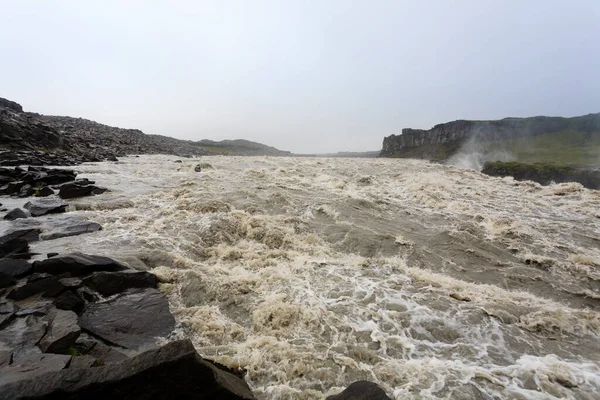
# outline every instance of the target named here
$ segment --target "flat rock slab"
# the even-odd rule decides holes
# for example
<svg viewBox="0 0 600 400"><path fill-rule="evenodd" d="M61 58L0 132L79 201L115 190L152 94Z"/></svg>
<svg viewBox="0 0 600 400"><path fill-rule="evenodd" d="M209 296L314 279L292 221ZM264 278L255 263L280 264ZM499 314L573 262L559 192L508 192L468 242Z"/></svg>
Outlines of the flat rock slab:
<svg viewBox="0 0 600 400"><path fill-rule="evenodd" d="M2 350L0 350L0 369L12 363L12 351Z"/></svg>
<svg viewBox="0 0 600 400"><path fill-rule="evenodd" d="M336 395L327 397L326 400L391 400L381 388L375 383L367 381L357 381L348 386L344 391Z"/></svg>
<svg viewBox="0 0 600 400"><path fill-rule="evenodd" d="M31 228L33 229L24 229L14 230L0 237L0 243L5 243L12 240L17 239L22 239L28 242L34 242L39 240L39 236L41 232L39 229Z"/></svg>
<svg viewBox="0 0 600 400"><path fill-rule="evenodd" d="M41 235L41 240L51 240L63 237L77 236L82 234L95 232L101 230L102 226L95 222L84 221L67 227L63 229L45 233Z"/></svg>
<svg viewBox="0 0 600 400"><path fill-rule="evenodd" d="M156 275L143 271L121 271L119 272L96 272L84 280L84 284L104 296L108 296L123 292L128 289L137 288L156 288L158 283Z"/></svg>
<svg viewBox="0 0 600 400"><path fill-rule="evenodd" d="M81 339L72 346L82 354L91 356L98 361L99 365L104 365L118 363L129 358L127 355L111 347L97 341L82 340Z"/></svg>
<svg viewBox="0 0 600 400"><path fill-rule="evenodd" d="M61 200L55 199L41 198L43 199L38 199L27 202L23 207L29 210L32 216L36 217L51 213L60 213L65 212L68 203Z"/></svg>
<svg viewBox="0 0 600 400"><path fill-rule="evenodd" d="M77 324L78 317L73 311L59 310L53 310L48 316L50 322L45 334L39 342L38 346L44 353L66 353L69 348L73 345L78 338L81 332L81 328Z"/></svg>
<svg viewBox="0 0 600 400"><path fill-rule="evenodd" d="M47 323L42 316L32 315L19 318L14 318L10 323L0 330L0 350L12 350L17 355L27 354L40 351L35 346L44 335L46 331Z"/></svg>
<svg viewBox="0 0 600 400"><path fill-rule="evenodd" d="M84 356L79 356L73 357L73 358L70 365L69 364L69 368L89 368L94 367L98 365L98 361L95 357L88 355L82 355Z"/></svg>
<svg viewBox="0 0 600 400"><path fill-rule="evenodd" d="M125 399L186 399L251 400L255 398L244 380L205 361L196 353L189 339L170 343L160 348L149 351L115 365L85 369L71 368L46 374L36 379L28 379L1 385L0 391L5 399L15 399L19 398L40 399L67 398L71 400L106 399L118 398Z"/></svg>
<svg viewBox="0 0 600 400"><path fill-rule="evenodd" d="M14 394L14 397L8 397L6 392L3 392L3 386L12 382L16 382L24 380L34 379L46 373L54 371L58 371L68 366L72 357L68 355L48 354L34 354L19 360L15 361L7 367L0 369L0 393L2 393L2 398L23 398Z"/></svg>
<svg viewBox="0 0 600 400"><path fill-rule="evenodd" d="M28 282L11 290L6 297L10 299L19 301L38 294L43 293L44 296L51 297L55 297L61 294L66 289L59 281L60 277L55 276L50 277Z"/></svg>
<svg viewBox="0 0 600 400"><path fill-rule="evenodd" d="M167 336L173 331L175 324L174 318L169 311L168 303L164 295L155 289L133 289L113 299L102 303L89 304L79 319L79 325L85 330L109 343L125 348L138 350L150 347L156 342L156 338Z"/></svg>
<svg viewBox="0 0 600 400"><path fill-rule="evenodd" d="M120 263L112 259L107 257L77 253L71 253L61 256L57 256L41 261L37 261L33 263L34 272L57 274L69 273L75 276L83 276L88 275L94 272L103 271L113 272L127 269Z"/></svg>
<svg viewBox="0 0 600 400"><path fill-rule="evenodd" d="M4 259L0 259L0 274L4 274L10 276L14 278L20 278L31 273L32 271L32 265L28 262L24 260L7 258L2 258Z"/></svg>
<svg viewBox="0 0 600 400"><path fill-rule="evenodd" d="M81 184L82 182L75 182L73 183L68 183L61 185L59 192L59 197L65 199L95 195L103 193L108 189L91 185Z"/></svg>

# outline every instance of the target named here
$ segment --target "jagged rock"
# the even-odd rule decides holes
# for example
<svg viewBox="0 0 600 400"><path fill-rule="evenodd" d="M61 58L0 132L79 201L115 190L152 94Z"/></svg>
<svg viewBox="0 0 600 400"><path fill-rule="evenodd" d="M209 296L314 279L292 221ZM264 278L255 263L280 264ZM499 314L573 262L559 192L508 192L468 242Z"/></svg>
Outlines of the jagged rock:
<svg viewBox="0 0 600 400"><path fill-rule="evenodd" d="M35 191L35 196L38 197L46 197L54 194L54 192L51 188L47 186L43 186Z"/></svg>
<svg viewBox="0 0 600 400"><path fill-rule="evenodd" d="M34 282L43 279L52 277L54 275L47 273L33 273L27 278L27 282Z"/></svg>
<svg viewBox="0 0 600 400"><path fill-rule="evenodd" d="M34 271L37 272L56 274L70 273L74 276L84 276L94 272L105 271L114 272L127 269L124 265L112 259L103 256L89 255L81 253L72 253L60 256L56 256L42 261L35 261L33 264Z"/></svg>
<svg viewBox="0 0 600 400"><path fill-rule="evenodd" d="M85 301L91 303L93 303L99 300L99 296L94 292L90 289L86 287L81 287L76 290L76 294Z"/></svg>
<svg viewBox="0 0 600 400"><path fill-rule="evenodd" d="M0 259L0 274L4 274L10 276L14 278L20 278L27 275L31 273L32 269L32 265L28 262L24 260L5 258Z"/></svg>
<svg viewBox="0 0 600 400"><path fill-rule="evenodd" d="M102 303L89 304L79 319L79 325L85 330L109 343L130 349L141 349L154 344L157 337L164 337L171 333L175 325L175 321L169 310L168 303L164 295L154 289L134 289L124 293L113 299Z"/></svg>
<svg viewBox="0 0 600 400"><path fill-rule="evenodd" d="M70 366L69 364L69 368L73 369L74 368L89 368L94 367L98 365L98 361L95 357L88 355L82 355L84 356L79 356L73 357Z"/></svg>
<svg viewBox="0 0 600 400"><path fill-rule="evenodd" d="M37 294L43 293L44 297L55 297L62 293L66 289L59 281L60 277L55 276L44 278L45 279L36 280L32 282L28 282L20 286L15 288L8 293L6 298L19 301Z"/></svg>
<svg viewBox="0 0 600 400"><path fill-rule="evenodd" d="M29 184L25 184L20 190L18 194L18 197L22 198L32 196L35 192L34 188L30 185Z"/></svg>
<svg viewBox="0 0 600 400"><path fill-rule="evenodd" d="M27 202L23 207L30 211L30 212L33 217L41 216L50 213L61 213L66 211L66 207L68 207L68 203L61 200L55 199L45 199L38 199Z"/></svg>
<svg viewBox="0 0 600 400"><path fill-rule="evenodd" d="M83 281L81 279L77 278L63 278L65 279L60 279L59 282L68 289L76 289L82 286L83 285Z"/></svg>
<svg viewBox="0 0 600 400"><path fill-rule="evenodd" d="M158 283L157 278L154 274L143 271L121 271L119 272L96 272L84 280L84 284L104 296L108 296L119 293L132 288L156 288Z"/></svg>
<svg viewBox="0 0 600 400"><path fill-rule="evenodd" d="M4 303L0 304L0 329L6 324L8 323L18 310L18 308L15 304L11 302L6 302L8 303Z"/></svg>
<svg viewBox="0 0 600 400"><path fill-rule="evenodd" d="M119 363L129 358L129 357L117 350L97 341L83 340L80 339L73 347L82 354L92 356L97 360L99 365L105 365Z"/></svg>
<svg viewBox="0 0 600 400"><path fill-rule="evenodd" d="M84 309L85 303L82 299L70 291L66 291L63 293L54 300L54 304L57 309L64 310L69 310L74 312L78 314Z"/></svg>
<svg viewBox="0 0 600 400"><path fill-rule="evenodd" d="M0 107L4 107L20 113L24 111L21 105L13 101L8 100L3 98L0 98Z"/></svg>
<svg viewBox="0 0 600 400"><path fill-rule="evenodd" d="M28 218L27 214L22 210L20 208L16 208L11 210L3 217L6 220L12 220Z"/></svg>
<svg viewBox="0 0 600 400"><path fill-rule="evenodd" d="M30 258L29 249L29 244L27 240L20 238L14 238L16 239L11 239L4 242L0 242L0 257L15 258Z"/></svg>
<svg viewBox="0 0 600 400"><path fill-rule="evenodd" d="M254 398L248 386L244 380L205 361L196 353L190 340L171 342L160 348L149 351L115 365L83 369L67 369L47 374L37 379L14 381L0 386L0 390L6 399L26 398L31 399L69 398L71 400L86 400L92 398L113 398L118 392L118 397L124 399L178 399L183 398L233 400L250 400Z"/></svg>
<svg viewBox="0 0 600 400"><path fill-rule="evenodd" d="M47 323L44 316L32 315L28 315L23 317L14 318L0 330L0 349L12 349L15 358L19 358L29 354L38 353L41 351L35 346L43 336L45 334ZM0 377L3 375L0 372Z"/></svg>
<svg viewBox="0 0 600 400"><path fill-rule="evenodd" d="M20 308L16 311L15 315L18 317L29 316L27 315L46 316L51 308L50 304L43 302L35 303L31 306Z"/></svg>
<svg viewBox="0 0 600 400"><path fill-rule="evenodd" d="M21 395L4 391L4 386L13 382L26 381L37 378L49 372L62 370L68 366L72 357L67 355L51 354L33 354L25 358L15 361L10 365L0 370L0 392L4 399L15 398L13 399L24 398Z"/></svg>
<svg viewBox="0 0 600 400"><path fill-rule="evenodd" d="M0 369L12 363L12 358L13 354L12 351L4 350L0 350Z"/></svg>
<svg viewBox="0 0 600 400"><path fill-rule="evenodd" d="M336 395L328 396L325 400L391 400L381 388L375 383L367 381L357 381L348 386L344 391Z"/></svg>
<svg viewBox="0 0 600 400"><path fill-rule="evenodd" d="M0 273L0 288L3 288L11 286L15 284L16 282L12 276L7 275L3 273Z"/></svg>
<svg viewBox="0 0 600 400"><path fill-rule="evenodd" d="M71 311L59 310L54 310L48 315L50 322L47 331L38 344L38 346L44 353L65 353L75 342L81 333L81 329L77 323L77 314Z"/></svg>
<svg viewBox="0 0 600 400"><path fill-rule="evenodd" d="M82 185L75 183L68 183L61 186L59 192L59 197L66 199L100 194L105 192L108 189L91 185Z"/></svg>
<svg viewBox="0 0 600 400"><path fill-rule="evenodd" d="M26 182L22 181L14 181L8 183L0 188L0 194L10 195L13 194L18 193L21 189L22 187L26 185Z"/></svg>
<svg viewBox="0 0 600 400"><path fill-rule="evenodd" d="M82 234L94 232L98 231L102 229L101 225L95 222L90 222L86 221L73 225L67 227L59 231L55 231L42 234L41 237L42 240L51 240L63 237L77 236Z"/></svg>
<svg viewBox="0 0 600 400"><path fill-rule="evenodd" d="M11 240L16 239L22 239L28 242L34 242L39 240L39 235L41 231L38 229L21 229L17 230L14 230L0 237L0 243L5 243Z"/></svg>

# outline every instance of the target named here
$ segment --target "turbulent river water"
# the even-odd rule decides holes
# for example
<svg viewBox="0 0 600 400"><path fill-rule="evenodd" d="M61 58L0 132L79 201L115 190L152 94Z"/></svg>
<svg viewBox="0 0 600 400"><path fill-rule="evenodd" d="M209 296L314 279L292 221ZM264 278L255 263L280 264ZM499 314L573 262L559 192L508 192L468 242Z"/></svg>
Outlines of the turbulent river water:
<svg viewBox="0 0 600 400"><path fill-rule="evenodd" d="M572 183L543 187L535 183L488 177L476 171L412 160L243 157L213 157L179 160L173 156L143 156L114 163L85 164L75 168L81 175L111 189L111 193L70 202L75 214L103 224L103 231L79 237L40 242L33 248L39 252L76 250L115 257L137 268L148 268L158 275L178 323L178 335L191 338L200 354L230 367L247 370L246 379L258 399L322 399L361 379L375 381L394 399L508 399L600 399L600 193ZM199 173L193 171L198 162L211 163Z"/></svg>

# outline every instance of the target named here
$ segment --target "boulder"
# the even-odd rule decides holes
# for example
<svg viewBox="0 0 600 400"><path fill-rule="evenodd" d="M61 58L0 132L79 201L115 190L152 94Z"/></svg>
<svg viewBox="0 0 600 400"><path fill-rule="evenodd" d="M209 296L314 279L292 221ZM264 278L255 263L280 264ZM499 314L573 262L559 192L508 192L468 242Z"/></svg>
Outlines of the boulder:
<svg viewBox="0 0 600 400"><path fill-rule="evenodd" d="M151 273L143 271L121 271L119 272L96 272L84 280L85 285L104 296L108 296L119 293L132 288L156 288L158 281L156 276Z"/></svg>
<svg viewBox="0 0 600 400"><path fill-rule="evenodd" d="M47 186L43 186L35 191L35 196L38 197L46 197L54 194L54 192L51 188Z"/></svg>
<svg viewBox="0 0 600 400"><path fill-rule="evenodd" d="M51 213L60 213L65 212L68 203L58 199L53 199L46 198L42 199L38 199L27 202L23 207L29 210L32 216L36 217Z"/></svg>
<svg viewBox="0 0 600 400"><path fill-rule="evenodd" d="M42 375L52 371L58 371L68 366L72 357L67 355L49 354L33 354L16 361L0 370L0 393L2 393L2 398L7 399L12 398L16 399L23 398L23 396L13 393L3 391L4 386L13 382L18 382L23 380L27 381L38 378Z"/></svg>
<svg viewBox="0 0 600 400"><path fill-rule="evenodd" d="M194 169L195 172L201 172L202 168L201 168L200 164L199 164L195 166Z"/></svg>
<svg viewBox="0 0 600 400"><path fill-rule="evenodd" d="M325 400L391 400L381 388L375 383L367 381L358 381L353 383L342 392L336 395L328 396Z"/></svg>
<svg viewBox="0 0 600 400"><path fill-rule="evenodd" d="M35 192L35 190L31 185L27 184L26 184L19 190L18 197L22 198L32 196Z"/></svg>
<svg viewBox="0 0 600 400"><path fill-rule="evenodd" d="M29 249L29 244L27 240L19 238L15 238L4 242L0 242L0 257L26 259L30 258Z"/></svg>
<svg viewBox="0 0 600 400"><path fill-rule="evenodd" d="M51 240L63 237L75 236L87 233L95 232L101 230L102 226L95 222L84 221L86 222L77 223L73 225L68 226L61 230L45 233L41 235L41 240Z"/></svg>
<svg viewBox="0 0 600 400"><path fill-rule="evenodd" d="M38 229L33 228L31 229L24 229L14 230L0 237L0 244L5 243L11 240L16 239L22 239L28 242L34 242L39 240L39 236L41 231Z"/></svg>
<svg viewBox="0 0 600 400"><path fill-rule="evenodd" d="M73 311L59 310L54 310L48 314L49 321L50 321L46 332L38 344L38 346L44 353L66 353L69 348L73 345L81 333L81 329L77 324L77 315Z"/></svg>
<svg viewBox="0 0 600 400"><path fill-rule="evenodd" d="M169 310L168 303L164 295L155 289L133 289L122 294L111 300L101 303L92 303L88 305L83 313L79 318L79 325L85 330L109 343L125 348L137 350L153 346L157 338L169 335L174 329L175 321Z"/></svg>
<svg viewBox="0 0 600 400"><path fill-rule="evenodd" d="M115 365L83 369L71 368L45 374L34 379L12 380L0 387L0 391L6 400L19 398L38 399L68 398L74 400L113 398L130 399L191 399L250 400L254 398L248 386L244 380L205 361L197 354L189 339L170 343L160 348L149 351Z"/></svg>
<svg viewBox="0 0 600 400"><path fill-rule="evenodd" d="M6 184L1 187L0 188L0 194L10 195L13 194L19 193L22 187L26 185L26 182L22 181L14 181Z"/></svg>
<svg viewBox="0 0 600 400"><path fill-rule="evenodd" d="M18 307L11 302L6 302L8 303L4 303L0 304L0 329L10 321L17 311Z"/></svg>
<svg viewBox="0 0 600 400"><path fill-rule="evenodd" d="M57 274L69 273L74 276L83 276L88 275L94 272L103 271L115 272L127 269L124 265L110 258L101 256L91 255L76 252L54 257L40 261L34 261L33 266L34 272Z"/></svg>
<svg viewBox="0 0 600 400"><path fill-rule="evenodd" d="M82 185L75 183L68 183L61 186L59 192L59 197L66 199L86 196L95 195L103 193L108 189L91 185Z"/></svg>
<svg viewBox="0 0 600 400"><path fill-rule="evenodd" d="M10 276L14 278L20 278L26 276L32 272L32 265L28 262L24 260L7 258L2 258L4 259L0 259L0 275L3 274Z"/></svg>
<svg viewBox="0 0 600 400"><path fill-rule="evenodd" d="M22 210L20 208L16 208L11 210L3 217L6 220L10 220L10 221L18 219L28 218L27 214Z"/></svg>
<svg viewBox="0 0 600 400"><path fill-rule="evenodd" d="M3 273L0 273L0 288L5 288L14 285L16 282L13 277Z"/></svg>
<svg viewBox="0 0 600 400"><path fill-rule="evenodd" d="M57 309L64 310L68 310L73 311L78 314L84 309L85 303L82 299L71 291L66 291L59 296L53 302Z"/></svg>
<svg viewBox="0 0 600 400"><path fill-rule="evenodd" d="M26 283L13 289L7 294L6 298L19 301L38 294L43 293L44 296L49 297L55 297L61 294L66 289L59 281L61 277L54 276L41 279Z"/></svg>

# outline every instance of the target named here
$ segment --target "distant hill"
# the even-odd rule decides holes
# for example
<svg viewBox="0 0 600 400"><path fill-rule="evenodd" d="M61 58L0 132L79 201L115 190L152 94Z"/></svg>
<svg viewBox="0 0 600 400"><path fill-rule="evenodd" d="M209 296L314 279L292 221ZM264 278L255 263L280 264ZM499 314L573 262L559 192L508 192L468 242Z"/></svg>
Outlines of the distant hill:
<svg viewBox="0 0 600 400"><path fill-rule="evenodd" d="M276 148L259 143L242 139L232 140L214 141L205 139L194 143L195 146L204 151L215 154L230 155L241 155L254 156L258 155L281 156L289 156L293 154L288 151L283 151Z"/></svg>
<svg viewBox="0 0 600 400"><path fill-rule="evenodd" d="M600 164L600 113L571 118L553 117L509 118L493 121L476 121L460 120L438 125L429 130L403 129L401 135L392 135L384 139L380 156L388 157L418 158L441 161L477 153L485 161L495 160L529 162L555 162L567 164L592 166Z"/></svg>
<svg viewBox="0 0 600 400"><path fill-rule="evenodd" d="M52 116L23 111L20 104L0 97L0 149L4 149L2 158L6 159L15 156L8 153L16 151L34 151L41 154L50 152L63 155L72 163L110 159L130 154L172 154L182 156L192 156L226 154L231 155L290 155L291 153L258 143L245 140L229 140L218 142L203 140L198 142L178 139L161 135L149 135L137 129L124 129L110 126L86 119L63 116Z"/></svg>

